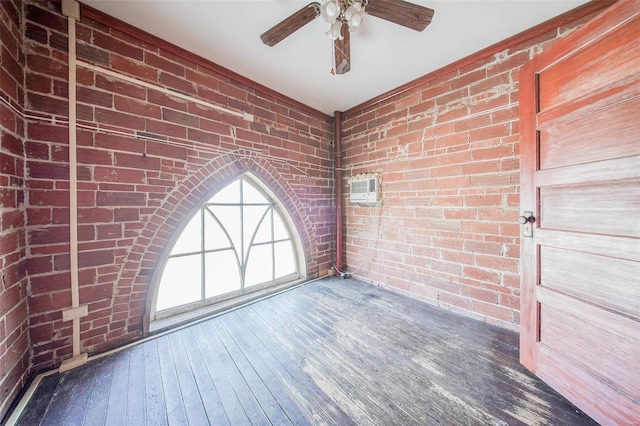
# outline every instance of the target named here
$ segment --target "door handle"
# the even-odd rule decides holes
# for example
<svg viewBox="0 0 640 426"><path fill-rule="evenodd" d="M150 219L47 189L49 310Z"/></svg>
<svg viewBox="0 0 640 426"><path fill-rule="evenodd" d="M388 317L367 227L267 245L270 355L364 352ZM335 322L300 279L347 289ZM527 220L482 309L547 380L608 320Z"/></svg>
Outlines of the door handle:
<svg viewBox="0 0 640 426"><path fill-rule="evenodd" d="M521 225L524 225L523 232L524 237L533 238L533 227L532 225L535 221L535 217L533 216L533 212L529 211L524 211L523 215L519 216L518 221Z"/></svg>
<svg viewBox="0 0 640 426"><path fill-rule="evenodd" d="M528 223L534 223L535 221L535 217L533 217L531 212L525 212L525 214L521 216L519 216L518 221L520 224L524 225Z"/></svg>

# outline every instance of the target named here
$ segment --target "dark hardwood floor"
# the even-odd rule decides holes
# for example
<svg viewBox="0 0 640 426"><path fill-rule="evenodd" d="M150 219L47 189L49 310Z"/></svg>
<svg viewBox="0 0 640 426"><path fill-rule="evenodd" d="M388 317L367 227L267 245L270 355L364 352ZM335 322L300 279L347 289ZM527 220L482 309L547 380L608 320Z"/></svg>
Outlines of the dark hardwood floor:
<svg viewBox="0 0 640 426"><path fill-rule="evenodd" d="M17 423L23 425L202 425L284 424L443 425L588 425L594 422L518 364L518 336L514 333L444 311L358 281L333 278L319 280L91 362L75 370L45 377Z"/></svg>

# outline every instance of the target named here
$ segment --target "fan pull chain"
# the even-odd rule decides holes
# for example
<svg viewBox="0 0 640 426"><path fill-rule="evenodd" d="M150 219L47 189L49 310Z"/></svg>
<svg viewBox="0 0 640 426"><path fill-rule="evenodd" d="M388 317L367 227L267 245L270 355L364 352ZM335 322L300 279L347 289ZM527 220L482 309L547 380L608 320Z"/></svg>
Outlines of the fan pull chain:
<svg viewBox="0 0 640 426"><path fill-rule="evenodd" d="M333 41L331 42L332 46L331 53L332 58L331 60L332 68L330 72L330 75L335 76L335 53L335 41Z"/></svg>

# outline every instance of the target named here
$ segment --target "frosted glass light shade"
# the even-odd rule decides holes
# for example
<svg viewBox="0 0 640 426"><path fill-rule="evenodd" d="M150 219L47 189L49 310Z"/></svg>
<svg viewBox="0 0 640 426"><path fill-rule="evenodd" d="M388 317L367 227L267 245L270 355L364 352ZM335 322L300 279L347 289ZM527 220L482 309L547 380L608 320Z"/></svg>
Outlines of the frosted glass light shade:
<svg viewBox="0 0 640 426"><path fill-rule="evenodd" d="M338 0L324 0L321 4L320 8L321 14L323 21L329 24L334 24L340 15L341 11L340 5Z"/></svg>
<svg viewBox="0 0 640 426"><path fill-rule="evenodd" d="M326 33L329 36L334 40L338 39L342 40L343 38L342 34L341 33L342 21L338 20L334 22Z"/></svg>
<svg viewBox="0 0 640 426"><path fill-rule="evenodd" d="M364 17L364 9L361 5L361 3L355 2L346 9L344 13L344 17L348 25L350 33L357 30L361 24Z"/></svg>

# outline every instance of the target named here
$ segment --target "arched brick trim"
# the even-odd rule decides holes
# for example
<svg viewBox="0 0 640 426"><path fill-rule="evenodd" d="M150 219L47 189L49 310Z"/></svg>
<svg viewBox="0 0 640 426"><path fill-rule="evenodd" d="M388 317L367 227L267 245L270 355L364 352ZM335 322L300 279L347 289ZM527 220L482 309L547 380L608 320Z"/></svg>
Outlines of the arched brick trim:
<svg viewBox="0 0 640 426"><path fill-rule="evenodd" d="M314 227L305 212L303 204L281 173L289 167L283 164L281 171L264 158L230 153L215 158L192 173L168 195L163 202L149 218L124 262L115 286L116 290L112 317L114 321L120 321L126 316L127 325L124 341L143 335L143 323L150 309L150 297L154 292L152 279L156 267L175 232L187 217L205 200L242 174L249 171L263 182L278 198L293 220L304 251L306 262L307 278L318 277L318 268L314 251L317 246Z"/></svg>

